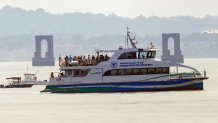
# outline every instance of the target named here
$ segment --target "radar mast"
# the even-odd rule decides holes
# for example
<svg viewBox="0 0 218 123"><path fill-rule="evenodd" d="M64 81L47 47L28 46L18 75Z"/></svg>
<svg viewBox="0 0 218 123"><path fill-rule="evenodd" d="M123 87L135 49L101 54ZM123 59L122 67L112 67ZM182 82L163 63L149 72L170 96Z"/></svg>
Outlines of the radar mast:
<svg viewBox="0 0 218 123"><path fill-rule="evenodd" d="M134 35L134 38L131 38L130 36L130 32L128 26L127 28L127 39L126 37L127 43L127 48L128 46L128 40L129 40L133 48L137 48L136 44L138 44L138 42L136 40L134 43L135 38L136 39Z"/></svg>

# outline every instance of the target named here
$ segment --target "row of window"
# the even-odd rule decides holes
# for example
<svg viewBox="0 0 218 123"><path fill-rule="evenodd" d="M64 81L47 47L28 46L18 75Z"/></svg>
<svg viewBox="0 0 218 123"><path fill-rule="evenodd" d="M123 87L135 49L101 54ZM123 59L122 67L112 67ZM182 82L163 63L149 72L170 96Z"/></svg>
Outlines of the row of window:
<svg viewBox="0 0 218 123"><path fill-rule="evenodd" d="M141 75L156 74L169 74L169 67L161 67L157 68L139 68L123 69L115 69L106 71L103 76L115 76L130 75Z"/></svg>
<svg viewBox="0 0 218 123"><path fill-rule="evenodd" d="M157 74L169 74L169 67L159 67L157 68L137 68L121 69L114 69L106 71L103 75L104 76L114 76L131 75L140 75ZM83 77L87 75L90 71L90 69L78 69L76 70L67 70L63 72L62 71L62 75L64 75L76 77Z"/></svg>
<svg viewBox="0 0 218 123"><path fill-rule="evenodd" d="M151 58L155 58L156 54L156 51L140 51L138 52L130 52L124 53L117 59L142 59Z"/></svg>
<svg viewBox="0 0 218 123"><path fill-rule="evenodd" d="M74 70L66 70L64 74L63 72L64 76L66 73L67 76L71 76L72 75L74 77L83 77L87 75L89 73L90 69L78 69Z"/></svg>

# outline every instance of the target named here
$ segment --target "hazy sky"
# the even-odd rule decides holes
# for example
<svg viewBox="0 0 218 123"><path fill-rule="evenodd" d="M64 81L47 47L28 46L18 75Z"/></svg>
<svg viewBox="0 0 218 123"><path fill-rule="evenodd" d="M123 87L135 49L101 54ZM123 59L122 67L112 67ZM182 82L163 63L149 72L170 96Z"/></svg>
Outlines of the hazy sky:
<svg viewBox="0 0 218 123"><path fill-rule="evenodd" d="M28 10L35 10L39 8L42 8L49 12L54 13L61 13L80 12L84 13L89 12L96 14L98 13L102 13L106 15L109 15L113 13L120 16L133 18L140 15L143 15L148 17L153 15L162 17L175 16L183 15L184 16L189 15L187 16L203 17L206 15L218 15L218 0L0 0L0 8L5 7L3 6L9 5L13 7L19 7Z"/></svg>

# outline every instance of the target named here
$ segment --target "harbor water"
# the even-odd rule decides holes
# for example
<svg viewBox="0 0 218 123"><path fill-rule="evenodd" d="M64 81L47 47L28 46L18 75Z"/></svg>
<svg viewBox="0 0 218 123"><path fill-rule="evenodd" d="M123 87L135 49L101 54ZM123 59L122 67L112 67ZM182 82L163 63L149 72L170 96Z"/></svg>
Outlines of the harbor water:
<svg viewBox="0 0 218 123"><path fill-rule="evenodd" d="M159 123L213 123L218 122L218 58L209 58L203 59L197 58L199 59L185 59L185 64L189 65L196 68L201 71L206 70L209 79L204 82L204 91L181 91L159 92L148 92L126 93L97 93L75 94L62 94L40 93L46 86L34 86L31 88L0 88L0 123L103 123ZM49 78L51 72L58 72L58 66L52 67L32 67L30 62L0 62L0 82L1 84L5 83L5 77L22 76L25 72L37 73L38 79L45 80Z"/></svg>

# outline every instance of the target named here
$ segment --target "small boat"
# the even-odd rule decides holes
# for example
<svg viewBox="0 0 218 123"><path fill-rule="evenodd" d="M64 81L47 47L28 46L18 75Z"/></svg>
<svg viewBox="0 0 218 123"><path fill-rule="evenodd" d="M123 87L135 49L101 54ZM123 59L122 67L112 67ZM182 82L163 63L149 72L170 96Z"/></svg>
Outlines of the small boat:
<svg viewBox="0 0 218 123"><path fill-rule="evenodd" d="M22 77L9 77L11 78L6 78L6 79L8 82L8 84L3 86L5 87L3 88L29 88L33 86L34 85L29 83L29 84L22 83L21 78Z"/></svg>
<svg viewBox="0 0 218 123"><path fill-rule="evenodd" d="M41 80L37 80L36 74L30 73L24 73L24 79L22 81L23 84L27 84L40 85L46 85L47 83L47 81L46 80L42 81Z"/></svg>

